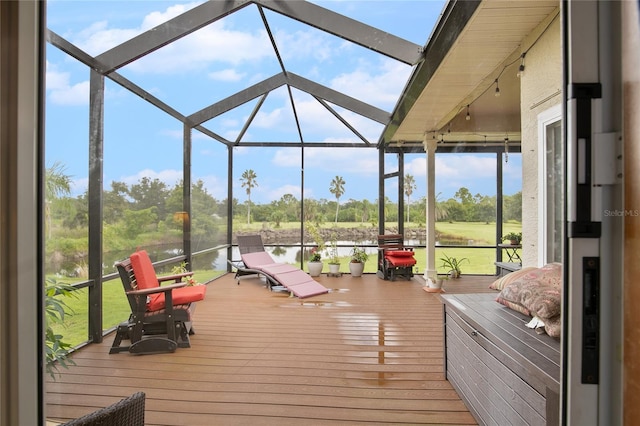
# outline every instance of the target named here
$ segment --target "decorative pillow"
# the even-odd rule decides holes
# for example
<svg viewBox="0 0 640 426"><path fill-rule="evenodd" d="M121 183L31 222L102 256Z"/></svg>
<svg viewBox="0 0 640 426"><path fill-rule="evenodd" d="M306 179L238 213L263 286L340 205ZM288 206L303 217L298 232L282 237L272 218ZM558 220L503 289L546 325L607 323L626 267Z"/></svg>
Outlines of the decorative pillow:
<svg viewBox="0 0 640 426"><path fill-rule="evenodd" d="M516 297L521 305L528 309L533 314L544 320L559 315L561 306L560 288L543 285L527 285L521 287Z"/></svg>
<svg viewBox="0 0 640 426"><path fill-rule="evenodd" d="M548 335L554 337L559 338L561 334L561 316L557 314L557 316L550 318L544 320L544 324L545 331Z"/></svg>
<svg viewBox="0 0 640 426"><path fill-rule="evenodd" d="M551 286L560 287L562 286L562 263L550 263L540 268L539 267L538 279L541 283L546 284Z"/></svg>
<svg viewBox="0 0 640 426"><path fill-rule="evenodd" d="M516 271L512 272L503 276L499 278L490 285L489 288L500 291L508 284L523 277L526 277L529 273L538 269L534 267L526 267Z"/></svg>
<svg viewBox="0 0 640 426"><path fill-rule="evenodd" d="M517 305L529 311L529 315L540 317L544 320L560 315L561 303L561 265L557 263L553 263L529 272L523 275L504 286L496 300L500 303L513 309L516 304L515 310L524 313L522 309L517 309Z"/></svg>
<svg viewBox="0 0 640 426"><path fill-rule="evenodd" d="M521 313L524 315L528 316L532 316L530 311L528 309L521 305L503 298L499 295L496 299L497 302L513 310Z"/></svg>

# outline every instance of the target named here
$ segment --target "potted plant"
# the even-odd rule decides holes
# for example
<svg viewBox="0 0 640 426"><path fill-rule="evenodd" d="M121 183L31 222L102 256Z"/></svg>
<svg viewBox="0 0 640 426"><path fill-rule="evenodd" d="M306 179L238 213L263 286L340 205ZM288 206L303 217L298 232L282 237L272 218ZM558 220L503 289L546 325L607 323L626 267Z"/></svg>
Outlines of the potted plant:
<svg viewBox="0 0 640 426"><path fill-rule="evenodd" d="M442 288L442 287L447 279L448 281L449 277L447 274L437 274L436 281L436 285L438 288Z"/></svg>
<svg viewBox="0 0 640 426"><path fill-rule="evenodd" d="M329 261L328 259L329 267L329 274L339 274L340 264L340 259L338 255L337 242L335 234L332 234L329 250Z"/></svg>
<svg viewBox="0 0 640 426"><path fill-rule="evenodd" d="M506 234L502 237L503 242L504 241L509 241L511 245L518 245L521 243L522 239L522 233L510 232Z"/></svg>
<svg viewBox="0 0 640 426"><path fill-rule="evenodd" d="M439 259L443 262L442 267L445 267L447 269L447 273L450 278L459 278L462 272L460 266L463 261L469 262L468 258L464 258L458 259L455 257L450 257L443 253L444 258Z"/></svg>
<svg viewBox="0 0 640 426"><path fill-rule="evenodd" d="M309 273L312 277L316 277L321 275L323 267L323 263L322 261L321 254L317 247L311 248L311 253L307 264Z"/></svg>
<svg viewBox="0 0 640 426"><path fill-rule="evenodd" d="M322 252L325 248L325 243L317 227L313 225L308 225L308 232L313 239L316 244L316 247L313 247L310 252L310 256L307 265L308 270L310 276L315 277L320 276L322 272L323 267L322 256Z"/></svg>
<svg viewBox="0 0 640 426"><path fill-rule="evenodd" d="M353 277L358 277L362 275L365 263L368 259L368 255L364 248L358 247L356 246L352 248L351 259L349 265L350 272Z"/></svg>

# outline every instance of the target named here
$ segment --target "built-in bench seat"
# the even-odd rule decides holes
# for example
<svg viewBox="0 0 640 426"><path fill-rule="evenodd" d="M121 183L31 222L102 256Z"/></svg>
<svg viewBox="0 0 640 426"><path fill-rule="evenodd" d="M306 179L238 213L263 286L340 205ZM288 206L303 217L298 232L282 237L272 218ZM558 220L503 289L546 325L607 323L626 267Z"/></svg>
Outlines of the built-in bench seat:
<svg viewBox="0 0 640 426"><path fill-rule="evenodd" d="M495 264L498 269L498 274L499 276L503 276L511 272L517 271L521 269L522 268L522 264L518 262L495 262Z"/></svg>
<svg viewBox="0 0 640 426"><path fill-rule="evenodd" d="M442 295L445 323L445 366L446 376L463 400L479 424L507 425L512 424L547 425L558 424L560 381L560 340L544 334L539 334L525 325L531 318L498 304L495 293Z"/></svg>

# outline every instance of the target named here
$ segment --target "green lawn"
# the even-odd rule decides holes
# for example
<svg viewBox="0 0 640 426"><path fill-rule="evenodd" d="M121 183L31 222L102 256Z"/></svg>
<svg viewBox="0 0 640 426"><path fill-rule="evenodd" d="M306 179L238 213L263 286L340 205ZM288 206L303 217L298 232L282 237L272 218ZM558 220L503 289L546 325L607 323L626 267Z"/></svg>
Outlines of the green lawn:
<svg viewBox="0 0 640 426"><path fill-rule="evenodd" d="M462 237L466 240L472 240L479 245L490 245L495 244L496 236L496 227L495 223L474 222L436 222L436 231L448 235ZM512 232L521 232L521 223L510 222L503 224L503 230L502 235Z"/></svg>

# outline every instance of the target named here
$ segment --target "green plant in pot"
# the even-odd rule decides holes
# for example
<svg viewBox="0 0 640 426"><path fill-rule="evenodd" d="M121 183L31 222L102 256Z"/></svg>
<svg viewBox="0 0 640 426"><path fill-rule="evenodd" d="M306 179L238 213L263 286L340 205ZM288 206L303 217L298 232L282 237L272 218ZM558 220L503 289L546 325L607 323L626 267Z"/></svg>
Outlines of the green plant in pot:
<svg viewBox="0 0 640 426"><path fill-rule="evenodd" d="M352 250L351 255L351 259L349 265L350 272L352 276L357 277L362 275L365 263L368 259L368 255L365 250L366 249L356 246Z"/></svg>
<svg viewBox="0 0 640 426"><path fill-rule="evenodd" d="M518 233L514 232L510 232L506 234L502 237L503 242L504 241L509 241L511 245L518 245L521 243L522 239L522 233L520 232Z"/></svg>
<svg viewBox="0 0 640 426"><path fill-rule="evenodd" d="M442 287L444 284L449 278L450 277L446 274L437 274L436 279L436 284L438 287Z"/></svg>
<svg viewBox="0 0 640 426"><path fill-rule="evenodd" d="M328 251L329 257L328 261L330 270L330 273L336 274L339 272L340 264L340 259L338 254L337 241L336 235L332 233L330 244Z"/></svg>
<svg viewBox="0 0 640 426"><path fill-rule="evenodd" d="M440 260L443 262L441 266L447 269L447 274L452 278L459 278L462 272L461 269L461 265L465 260L468 264L469 262L468 258L461 258L459 259L455 257L450 257L444 253L443 256Z"/></svg>
<svg viewBox="0 0 640 426"><path fill-rule="evenodd" d="M309 224L307 228L308 233L314 241L316 245L316 247L311 248L307 266L309 273L312 277L316 277L321 275L323 267L322 257L322 253L325 249L325 243L323 239L317 226Z"/></svg>
<svg viewBox="0 0 640 426"><path fill-rule="evenodd" d="M332 233L328 251L329 253L329 269L331 270L333 265L333 270L330 272L337 272L337 269L340 269L340 256L338 256L338 243L337 238L335 233ZM337 268L335 267L337 264Z"/></svg>

